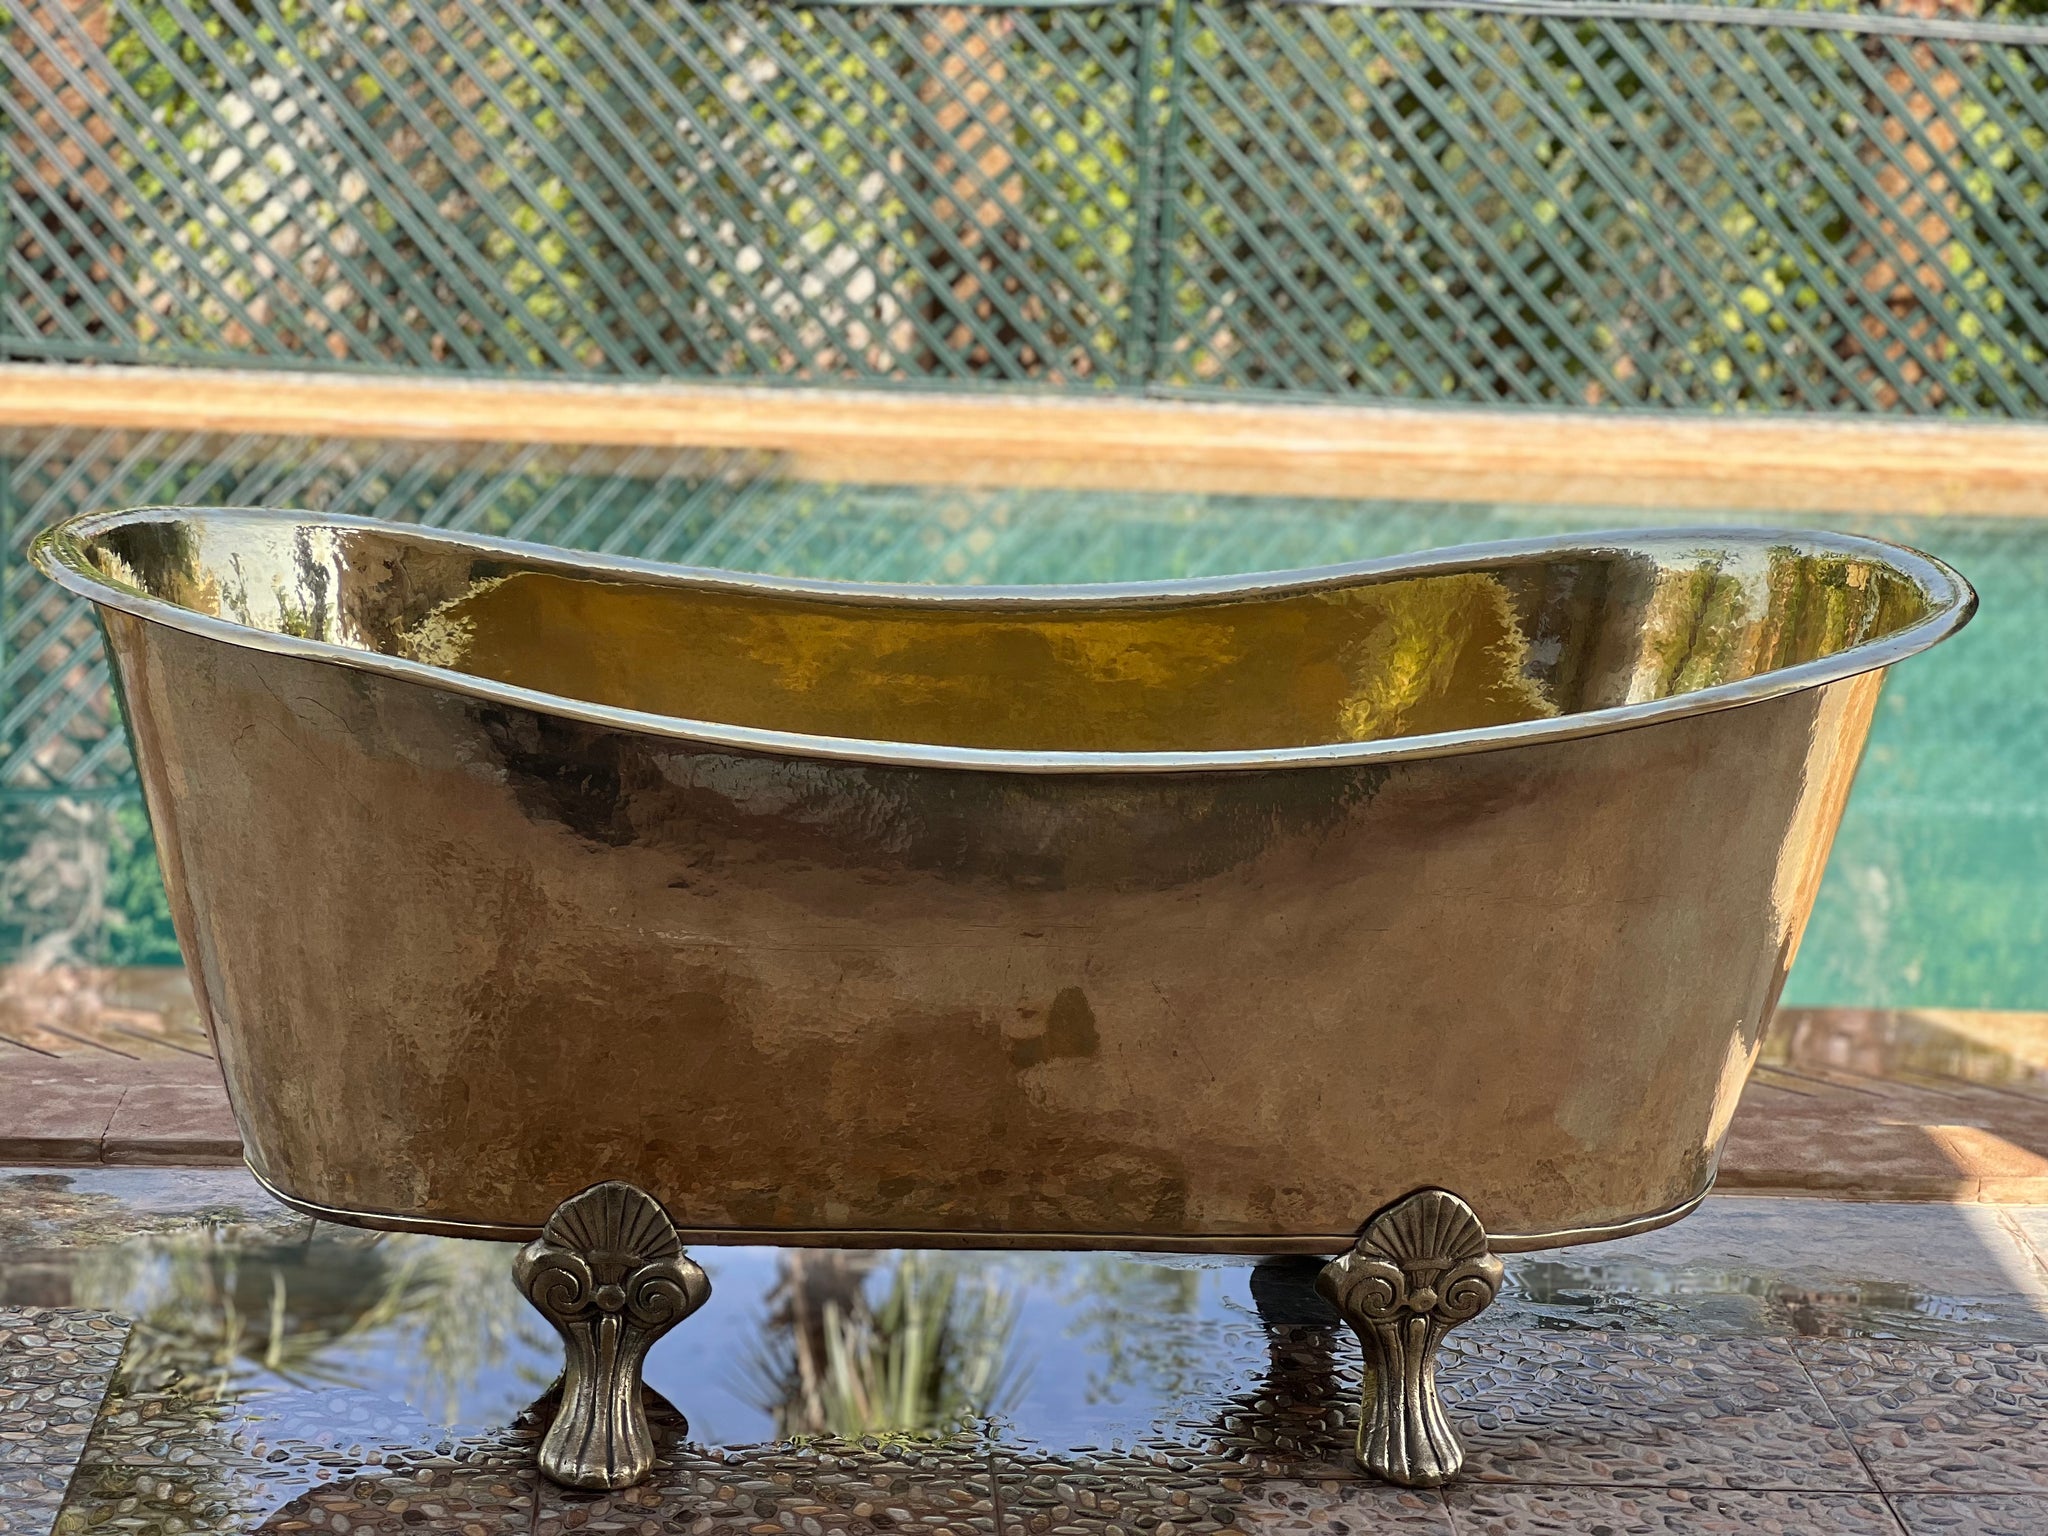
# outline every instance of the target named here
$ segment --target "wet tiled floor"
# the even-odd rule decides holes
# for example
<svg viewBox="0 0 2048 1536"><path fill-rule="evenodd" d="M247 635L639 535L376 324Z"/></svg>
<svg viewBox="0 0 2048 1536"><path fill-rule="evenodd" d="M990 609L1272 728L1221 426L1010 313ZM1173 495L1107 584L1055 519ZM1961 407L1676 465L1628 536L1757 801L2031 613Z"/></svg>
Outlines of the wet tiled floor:
<svg viewBox="0 0 2048 1536"><path fill-rule="evenodd" d="M1172 1536L1181 1532L1654 1532L2048 1532L2048 1213L2028 1208L1718 1197L1680 1227L1596 1249L1512 1259L1503 1299L1446 1347L1444 1387L1469 1455L1465 1474L1443 1495L1372 1484L1352 1463L1360 1353L1312 1291L1313 1263L1029 1254L876 1254L701 1248L713 1301L655 1348L649 1386L690 1415L656 1412L662 1462L650 1483L613 1497L569 1493L536 1478L532 1413L558 1362L554 1337L512 1290L505 1246L346 1231L281 1211L239 1169L0 1169L0 1534L140 1536L263 1530L457 1533L688 1532L695 1536Z"/></svg>

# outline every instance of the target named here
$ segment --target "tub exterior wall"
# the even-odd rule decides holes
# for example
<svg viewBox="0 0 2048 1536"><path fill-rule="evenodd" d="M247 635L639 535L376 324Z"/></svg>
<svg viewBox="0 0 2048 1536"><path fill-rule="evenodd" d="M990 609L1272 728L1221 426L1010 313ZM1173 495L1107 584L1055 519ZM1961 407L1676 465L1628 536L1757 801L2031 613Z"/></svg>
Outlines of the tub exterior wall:
<svg viewBox="0 0 2048 1536"><path fill-rule="evenodd" d="M659 1195L682 1227L710 1235L791 1234L848 1241L1334 1249L1383 1203L1423 1184L1454 1189L1496 1234L1534 1240L1669 1212L1703 1190L1813 899L1878 692L1876 672L1791 696L1604 735L1382 766L1164 775L1043 775L867 765L736 752L585 724L327 663L241 649L110 611L104 613L181 936L254 1169L288 1197L365 1219L536 1228L560 1199L601 1178L626 1178Z"/></svg>

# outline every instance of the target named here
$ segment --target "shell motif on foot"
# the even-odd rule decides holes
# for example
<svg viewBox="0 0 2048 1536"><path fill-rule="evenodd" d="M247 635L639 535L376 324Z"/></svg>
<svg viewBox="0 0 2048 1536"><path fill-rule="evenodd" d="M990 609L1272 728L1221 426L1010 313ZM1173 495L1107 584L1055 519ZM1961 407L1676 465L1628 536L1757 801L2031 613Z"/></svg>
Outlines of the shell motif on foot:
<svg viewBox="0 0 2048 1536"><path fill-rule="evenodd" d="M538 1460L543 1474L559 1484L586 1489L617 1490L641 1481L652 1469L655 1449L642 1400L642 1374L646 1353L655 1340L700 1307L711 1293L708 1277L686 1254L672 1222L658 1201L629 1183L609 1182L593 1186L556 1207L538 1239L522 1248L514 1260L514 1278L530 1302L563 1336L566 1356L558 1411L542 1442Z"/></svg>
<svg viewBox="0 0 2048 1536"><path fill-rule="evenodd" d="M1367 1223L1353 1248L1323 1268L1316 1289L1334 1304L1361 1340L1369 1373L1358 1443L1359 1460L1375 1475L1406 1487L1434 1487L1452 1478L1462 1464L1463 1452L1443 1410L1436 1383L1436 1350L1451 1328L1470 1320L1494 1302L1503 1277L1503 1264L1490 1253L1485 1229L1467 1203L1446 1191L1425 1189L1398 1199Z"/></svg>

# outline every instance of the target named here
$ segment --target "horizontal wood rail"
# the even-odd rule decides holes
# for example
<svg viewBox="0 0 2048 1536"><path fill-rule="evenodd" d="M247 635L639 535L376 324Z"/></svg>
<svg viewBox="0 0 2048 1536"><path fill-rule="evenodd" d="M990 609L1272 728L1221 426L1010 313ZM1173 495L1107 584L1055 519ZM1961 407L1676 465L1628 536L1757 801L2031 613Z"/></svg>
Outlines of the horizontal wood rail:
<svg viewBox="0 0 2048 1536"><path fill-rule="evenodd" d="M1795 417L1756 418L1450 410L1278 403L1196 403L1071 395L969 395L697 384L598 384L105 366L0 364L0 425L311 435L403 440L671 446L770 451L792 478L840 482L1056 487L1675 509L2048 516L2048 425Z"/></svg>

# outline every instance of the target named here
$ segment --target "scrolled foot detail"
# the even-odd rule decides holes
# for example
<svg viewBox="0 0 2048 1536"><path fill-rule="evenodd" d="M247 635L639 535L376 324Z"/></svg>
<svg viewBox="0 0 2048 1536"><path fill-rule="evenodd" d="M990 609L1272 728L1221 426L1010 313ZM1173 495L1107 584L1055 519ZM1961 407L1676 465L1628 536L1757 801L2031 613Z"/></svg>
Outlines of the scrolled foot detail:
<svg viewBox="0 0 2048 1536"><path fill-rule="evenodd" d="M1368 1222L1354 1247L1321 1270L1316 1286L1360 1337L1369 1374L1358 1441L1358 1459L1376 1476L1407 1487L1435 1487L1449 1480L1462 1466L1463 1450L1443 1411L1436 1383L1436 1351L1450 1329L1474 1318L1495 1300L1504 1274L1501 1262L1490 1254L1485 1230L1467 1203L1444 1190L1424 1189L1397 1200Z"/></svg>
<svg viewBox="0 0 2048 1536"><path fill-rule="evenodd" d="M702 1305L711 1291L705 1271L686 1256L675 1228L658 1201L629 1183L607 1182L592 1187L558 1205L538 1239L522 1248L514 1259L514 1278L529 1302L563 1335L566 1358L558 1409L539 1450L539 1469L552 1481L579 1489L618 1490L639 1482L653 1469L654 1445L641 1395L644 1357L654 1341Z"/></svg>

